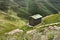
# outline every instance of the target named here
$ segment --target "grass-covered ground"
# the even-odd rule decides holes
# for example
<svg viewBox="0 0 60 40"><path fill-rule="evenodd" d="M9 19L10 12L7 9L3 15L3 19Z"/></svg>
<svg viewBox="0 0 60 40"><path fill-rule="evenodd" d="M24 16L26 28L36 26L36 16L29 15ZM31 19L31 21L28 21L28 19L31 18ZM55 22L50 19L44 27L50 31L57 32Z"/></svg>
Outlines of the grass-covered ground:
<svg viewBox="0 0 60 40"><path fill-rule="evenodd" d="M42 23L39 24L40 24L33 28L33 27L29 27L27 26L27 22L26 22L27 20L26 19L24 20L24 19L22 19L22 18L18 17L15 15L12 14L11 16L10 14L7 15L7 14L4 13L4 12L0 12L0 40L43 40L45 38L45 40L50 40L53 39L55 33L53 34L54 30L49 30L44 32L44 30L43 30L44 28L48 28L50 26L50 24L52 24L52 23L57 23L60 22L60 14L54 14L47 16L42 19ZM23 30L24 32L23 33L14 34L14 35L5 35L6 32L9 32L12 31L12 30L17 29L17 28ZM36 29L37 30L37 32L34 31L29 34L26 33L28 31ZM60 24L53 24L53 25L58 26L59 28ZM47 38L44 37L47 35ZM44 26L44 25L47 25L47 26ZM58 32L58 31L55 31L55 32ZM47 24L49 24L48 26ZM50 32L52 32L52 34ZM49 32L50 34L48 34ZM36 39L35 37L37 37ZM49 37L49 39L47 39ZM31 33L33 33L31 34ZM14 12L13 12L14 13ZM43 25L43 26L42 26ZM41 26L42 26L42 27ZM42 38L41 37L42 37ZM41 39L40 38L41 38Z"/></svg>
<svg viewBox="0 0 60 40"><path fill-rule="evenodd" d="M25 21L21 20L19 17L12 15L4 15L4 13L0 12L0 27L1 31L0 29L0 34L10 31L17 28L22 28L20 27L25 26Z"/></svg>
<svg viewBox="0 0 60 40"><path fill-rule="evenodd" d="M52 15L44 17L43 20L42 24L46 24L55 23L60 22L60 14L52 14Z"/></svg>

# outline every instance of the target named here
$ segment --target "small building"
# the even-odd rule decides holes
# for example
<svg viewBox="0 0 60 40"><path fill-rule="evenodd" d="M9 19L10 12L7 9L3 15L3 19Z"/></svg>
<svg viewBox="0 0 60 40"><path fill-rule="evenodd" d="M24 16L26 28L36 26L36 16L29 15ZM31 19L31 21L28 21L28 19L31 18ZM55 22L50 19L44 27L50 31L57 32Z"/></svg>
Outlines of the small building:
<svg viewBox="0 0 60 40"><path fill-rule="evenodd" d="M29 25L34 26L40 23L41 23L42 16L39 14L35 14L37 15L30 16L29 19Z"/></svg>

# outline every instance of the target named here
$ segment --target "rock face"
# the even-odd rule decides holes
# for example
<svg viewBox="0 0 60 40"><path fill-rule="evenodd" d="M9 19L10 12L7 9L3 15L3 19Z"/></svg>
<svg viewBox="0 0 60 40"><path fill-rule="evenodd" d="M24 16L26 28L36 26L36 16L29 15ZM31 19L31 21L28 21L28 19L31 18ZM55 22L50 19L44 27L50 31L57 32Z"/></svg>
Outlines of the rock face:
<svg viewBox="0 0 60 40"><path fill-rule="evenodd" d="M49 26L49 29L52 30L59 30L60 28L60 27L56 26Z"/></svg>
<svg viewBox="0 0 60 40"><path fill-rule="evenodd" d="M8 32L4 34L12 35L18 33L23 32L23 30L18 29L14 29L16 30L13 30L9 32Z"/></svg>

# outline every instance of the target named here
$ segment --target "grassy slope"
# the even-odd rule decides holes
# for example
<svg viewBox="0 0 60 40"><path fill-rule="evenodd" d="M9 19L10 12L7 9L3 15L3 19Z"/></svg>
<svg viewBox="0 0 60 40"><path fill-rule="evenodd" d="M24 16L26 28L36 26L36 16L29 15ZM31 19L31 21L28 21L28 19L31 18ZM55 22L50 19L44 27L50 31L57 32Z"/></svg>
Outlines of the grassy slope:
<svg viewBox="0 0 60 40"><path fill-rule="evenodd" d="M60 27L60 23L58 24L53 24L53 23L57 23L60 22L60 14L53 14L48 16L47 16L42 19L43 20L41 24L37 25L37 28L35 28L39 31L43 31L41 30L43 29L50 26L52 24L54 25L51 26L56 26ZM48 26L45 26L46 25Z"/></svg>
<svg viewBox="0 0 60 40"><path fill-rule="evenodd" d="M60 22L60 14L52 14L52 15L44 17L42 23L43 24L49 24L53 23Z"/></svg>
<svg viewBox="0 0 60 40"><path fill-rule="evenodd" d="M26 22L20 18L14 15L8 15L8 16L1 13L0 14L0 28L1 26L0 30L1 28L0 33L4 33L14 29L17 28L23 29L25 31L33 29L34 28L28 28L30 27L26 26ZM49 24L53 23L60 22L60 14L52 14L52 15L45 17L41 20L43 20L41 24L40 25L40 26L45 24ZM59 25L60 27L60 24L58 24ZM14 13L14 12L13 11L13 13ZM38 25L38 27L39 27L39 26Z"/></svg>
<svg viewBox="0 0 60 40"><path fill-rule="evenodd" d="M18 17L13 15L5 15L4 13L0 12L0 34L10 31L16 28L22 28L20 27L25 26L25 22Z"/></svg>
<svg viewBox="0 0 60 40"><path fill-rule="evenodd" d="M14 15L4 15L4 13L0 12L0 35L2 35L2 36L0 36L0 40L2 39L3 40L7 39L7 37L10 37L10 36L8 36L5 38L5 35L2 35L2 34L4 34L5 32L8 32L12 30L18 28L23 30L26 31L26 30L32 30L33 28L30 28L26 26L26 22L20 18ZM52 15L43 18L43 20L42 23L40 24L40 27L41 25L50 24L52 23L60 22L60 14L52 14ZM23 37L26 37L24 36L25 34L23 35L23 34L13 35L13 36L11 36L11 38L14 36L15 37L16 36L16 39L15 40L19 39L20 40L21 39L21 40L23 40ZM43 30L41 30L43 27L42 28L38 28L38 30L40 31L40 30L43 31ZM60 26L60 24L58 24L57 26ZM21 38L19 39L19 37ZM39 27L39 26L36 26ZM46 27L44 26L44 27ZM28 36L29 36L29 35ZM3 37L2 36L3 36ZM4 38L5 38L5 39ZM28 38L29 39L29 38Z"/></svg>

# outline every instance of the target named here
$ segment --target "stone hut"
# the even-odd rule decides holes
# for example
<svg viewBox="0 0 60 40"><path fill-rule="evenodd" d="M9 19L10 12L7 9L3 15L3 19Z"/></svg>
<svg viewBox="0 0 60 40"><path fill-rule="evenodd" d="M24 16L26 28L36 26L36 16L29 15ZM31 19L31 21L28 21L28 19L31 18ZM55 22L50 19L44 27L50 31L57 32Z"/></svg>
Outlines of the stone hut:
<svg viewBox="0 0 60 40"><path fill-rule="evenodd" d="M40 23L41 23L42 19L42 16L39 14L35 14L37 15L30 16L29 19L29 25L34 26Z"/></svg>

